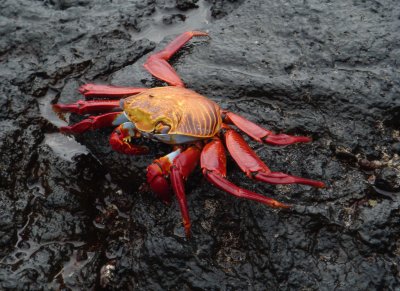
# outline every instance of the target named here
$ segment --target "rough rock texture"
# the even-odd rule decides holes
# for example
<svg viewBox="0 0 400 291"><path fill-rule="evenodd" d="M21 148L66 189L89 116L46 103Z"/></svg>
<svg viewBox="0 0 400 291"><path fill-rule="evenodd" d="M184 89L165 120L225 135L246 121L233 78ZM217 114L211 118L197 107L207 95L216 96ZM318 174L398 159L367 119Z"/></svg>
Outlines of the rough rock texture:
<svg viewBox="0 0 400 291"><path fill-rule="evenodd" d="M399 171L400 115L399 63L400 53L400 6L394 1L299 1L295 0L275 1L252 0L246 1L165 1L4 0L0 5L0 289L133 289L166 290L198 289L249 290L352 290L399 289L400 221ZM193 41L174 57L171 62L189 87L215 100L223 107L241 114L270 129L313 136L314 143L277 148L251 143L261 157L273 169L326 181L329 187L320 191L306 186L271 186L249 181L229 159L229 179L244 187L296 205L295 210L287 212L272 210L259 204L231 197L206 183L198 170L189 180L187 186L188 200L193 226L193 238L185 240L177 205L165 206L144 187L146 164L171 150L167 145L151 144L152 155L137 157L127 157L111 151L107 143L109 130L88 133L74 138L57 134L57 127L63 123L51 112L49 103L74 101L80 98L76 90L81 83L90 82L149 87L160 84L142 68L146 55L160 49L177 34L190 29L207 30L212 38ZM71 121L78 121L80 117L71 116Z"/></svg>

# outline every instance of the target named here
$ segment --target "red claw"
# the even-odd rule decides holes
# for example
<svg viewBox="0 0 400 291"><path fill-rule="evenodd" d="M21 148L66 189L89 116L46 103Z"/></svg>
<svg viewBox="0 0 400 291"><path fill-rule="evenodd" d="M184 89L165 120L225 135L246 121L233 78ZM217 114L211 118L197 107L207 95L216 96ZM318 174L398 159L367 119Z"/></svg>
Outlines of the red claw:
<svg viewBox="0 0 400 291"><path fill-rule="evenodd" d="M147 167L147 182L152 190L156 195L159 199L161 199L164 203L169 204L171 203L171 198L173 193L169 183L166 178L168 174L163 172L162 168L156 161Z"/></svg>
<svg viewBox="0 0 400 291"><path fill-rule="evenodd" d="M148 166L147 171L147 181L153 191L156 195L158 197L164 202L168 204L171 202L172 190L169 183L168 178L173 161L177 156L180 152L180 150L177 150L169 154L158 159L154 160L152 164Z"/></svg>
<svg viewBox="0 0 400 291"><path fill-rule="evenodd" d="M124 128L122 123L122 125L118 126L112 133L110 137L109 142L111 146L114 150L124 154L133 155L138 155L147 154L149 151L148 147L144 146L140 146L132 144L128 141L125 140L131 138L128 131Z"/></svg>
<svg viewBox="0 0 400 291"><path fill-rule="evenodd" d="M181 211L182 219L185 231L186 237L189 238L191 225L185 192L185 181L189 174L194 170L197 165L200 154L200 149L194 146L191 146L183 152L179 149L161 158L154 161L147 169L147 181L150 185L151 188L156 194L160 198L165 202L169 203L171 196L171 188L168 182L168 177L169 175L173 192L175 193Z"/></svg>

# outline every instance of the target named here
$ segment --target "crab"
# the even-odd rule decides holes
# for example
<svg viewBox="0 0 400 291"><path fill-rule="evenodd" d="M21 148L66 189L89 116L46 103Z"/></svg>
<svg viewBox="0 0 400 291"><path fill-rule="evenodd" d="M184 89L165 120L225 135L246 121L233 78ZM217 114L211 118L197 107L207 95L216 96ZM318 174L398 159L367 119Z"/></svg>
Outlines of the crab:
<svg viewBox="0 0 400 291"><path fill-rule="evenodd" d="M200 167L205 178L218 188L236 197L253 200L274 208L288 209L290 205L240 187L226 179L226 161L225 146L241 170L251 179L272 184L303 184L319 188L325 187L324 182L294 176L280 172L273 172L257 155L233 126L245 133L257 142L279 146L312 141L309 137L274 133L232 112L222 109L213 101L185 87L184 83L170 64L168 60L193 37L209 36L206 32L196 31L188 31L178 36L162 50L149 56L144 66L153 76L169 84L169 86L150 88L124 87L94 84L85 84L78 90L87 98L72 104L54 104L53 109L59 114L70 112L82 115L97 113L103 114L90 116L73 125L61 127L59 131L70 134L78 134L91 130L112 126L117 126L111 135L109 141L112 149L123 154L134 155L148 154L149 149L142 145L135 145L134 140L141 137L172 145L172 152L156 160L147 167L147 181L154 194L169 204L174 193L181 212L186 237L190 236L191 225L185 191L185 182L200 162Z"/></svg>

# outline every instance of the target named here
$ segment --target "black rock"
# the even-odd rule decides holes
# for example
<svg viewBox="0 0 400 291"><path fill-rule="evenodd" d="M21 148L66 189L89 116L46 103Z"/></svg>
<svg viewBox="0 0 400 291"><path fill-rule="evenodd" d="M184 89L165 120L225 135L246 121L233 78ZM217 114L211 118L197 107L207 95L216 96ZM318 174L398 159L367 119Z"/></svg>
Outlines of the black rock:
<svg viewBox="0 0 400 291"><path fill-rule="evenodd" d="M371 196L371 174L363 169L380 171L373 162L398 152L397 147L387 150L399 125L399 24L400 6L394 1L307 1L217 0L179 1L191 9L185 11L173 0L124 1L48 0L43 1L3 0L0 7L0 290L75 289L168 290L194 289L205 290L400 290L398 263L400 224L400 195ZM144 140L136 141L150 146L151 154L144 156L125 156L111 151L108 141L112 129L105 129L74 136L61 135L56 128L63 123L51 110L51 103L70 103L82 98L77 90L82 83L95 83L145 87L165 85L151 76L142 66L148 55L159 50L180 33L187 29L207 30L211 38L194 39L169 61L188 87L210 98L225 108L277 132L311 136L314 142L284 147L263 146L246 138L260 157L273 170L324 181L328 186L324 190L298 185L275 186L259 183L246 177L228 155L228 179L240 186L295 206L291 211L278 211L252 201L245 201L229 195L210 185L197 169L187 180L186 189L192 225L192 237L188 241L184 235L179 208L175 200L169 207L154 197L146 185L146 167L154 160L172 151L170 146ZM394 167L381 170L375 187L388 191L399 190L397 171ZM71 115L68 122L75 123L84 117ZM360 156L368 159L359 164Z"/></svg>
<svg viewBox="0 0 400 291"><path fill-rule="evenodd" d="M394 168L389 167L385 167L387 168L382 169L376 179L375 184L376 187L382 190L390 192L400 192L400 171Z"/></svg>

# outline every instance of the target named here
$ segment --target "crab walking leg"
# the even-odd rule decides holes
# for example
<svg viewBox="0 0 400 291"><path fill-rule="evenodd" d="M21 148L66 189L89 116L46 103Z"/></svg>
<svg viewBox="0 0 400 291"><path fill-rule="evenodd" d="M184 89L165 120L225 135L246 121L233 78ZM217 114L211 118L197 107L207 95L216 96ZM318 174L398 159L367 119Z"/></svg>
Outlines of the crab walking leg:
<svg viewBox="0 0 400 291"><path fill-rule="evenodd" d="M185 181L189 175L194 170L198 163L200 156L200 149L195 146L191 146L179 155L173 162L170 172L170 177L172 188L177 198L181 213L186 236L188 239L190 236L190 230L191 226L186 197L185 190Z"/></svg>
<svg viewBox="0 0 400 291"><path fill-rule="evenodd" d="M232 157L247 176L267 183L276 184L290 184L294 183L308 185L319 188L325 187L325 184L322 182L290 175L279 172L273 172L267 167L238 133L230 128L225 133L225 139L226 145Z"/></svg>
<svg viewBox="0 0 400 291"><path fill-rule="evenodd" d="M118 99L137 94L147 90L147 88L135 87L124 87L107 85L93 84L86 84L79 87L79 92L86 97L94 98L97 97L106 97L114 99Z"/></svg>
<svg viewBox="0 0 400 291"><path fill-rule="evenodd" d="M180 78L173 67L167 62L172 56L194 36L208 36L208 34L204 32L196 31L189 31L182 34L176 38L161 51L155 54L150 55L146 61L144 66L151 74L157 78L166 82L171 85L175 86L184 87L184 83Z"/></svg>
<svg viewBox="0 0 400 291"><path fill-rule="evenodd" d="M271 207L278 208L289 208L290 205L282 203L271 198L241 188L236 185L225 179L226 175L226 160L225 151L221 141L216 138L206 145L203 150L201 154L201 167L204 175L208 181L209 181L220 189L232 195L237 197L256 201L264 204Z"/></svg>
<svg viewBox="0 0 400 291"><path fill-rule="evenodd" d="M255 140L259 142L265 142L274 145L287 145L302 142L310 142L311 138L303 136L293 136L285 134L274 134L273 132L263 128L252 122L238 115L228 111L224 111L225 117L224 122L231 124L233 124Z"/></svg>
<svg viewBox="0 0 400 291"><path fill-rule="evenodd" d="M80 100L72 104L53 104L53 110L59 114L67 112L71 112L82 115L89 113L100 113L114 111L116 108L121 110L120 105L120 100L98 100L88 101Z"/></svg>
<svg viewBox="0 0 400 291"><path fill-rule="evenodd" d="M131 139L139 137L140 133L136 129L135 125L131 122L128 121L121 124L113 131L110 137L109 142L113 150L124 154L133 155L138 155L147 154L149 150L148 147L144 146L135 145L131 143Z"/></svg>
<svg viewBox="0 0 400 291"><path fill-rule="evenodd" d="M96 116L91 116L73 125L60 127L60 131L66 133L78 134L86 131L91 130L97 129L110 126L116 126L125 122L129 121L123 112L112 112Z"/></svg>

